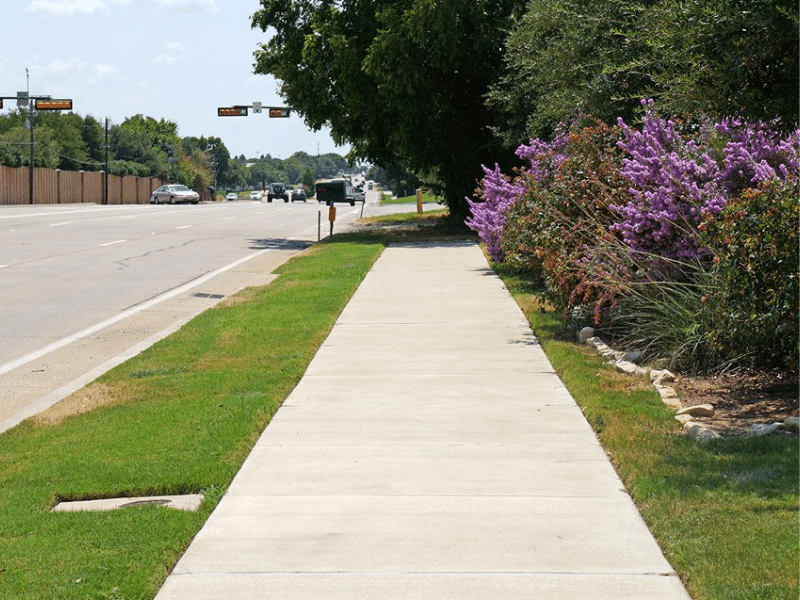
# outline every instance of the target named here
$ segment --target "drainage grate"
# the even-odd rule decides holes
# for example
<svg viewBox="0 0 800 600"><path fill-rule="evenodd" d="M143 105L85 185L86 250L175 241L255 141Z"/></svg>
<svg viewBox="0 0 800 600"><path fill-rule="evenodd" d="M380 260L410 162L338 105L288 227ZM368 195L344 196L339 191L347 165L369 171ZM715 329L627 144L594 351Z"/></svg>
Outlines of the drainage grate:
<svg viewBox="0 0 800 600"><path fill-rule="evenodd" d="M225 297L224 295L220 294L199 293L195 293L192 297L200 298L217 299L221 299Z"/></svg>

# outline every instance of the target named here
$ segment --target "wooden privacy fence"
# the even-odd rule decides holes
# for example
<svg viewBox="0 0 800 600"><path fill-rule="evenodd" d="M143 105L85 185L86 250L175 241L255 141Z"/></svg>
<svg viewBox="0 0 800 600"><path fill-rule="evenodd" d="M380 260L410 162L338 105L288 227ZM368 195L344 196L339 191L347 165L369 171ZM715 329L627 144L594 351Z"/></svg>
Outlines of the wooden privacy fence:
<svg viewBox="0 0 800 600"><path fill-rule="evenodd" d="M33 168L33 204L104 203L104 172L88 171L67 171L38 168ZM166 182L162 178L108 175L108 204L148 204L151 192ZM30 171L28 167L17 168L0 166L0 205L17 205L30 204Z"/></svg>

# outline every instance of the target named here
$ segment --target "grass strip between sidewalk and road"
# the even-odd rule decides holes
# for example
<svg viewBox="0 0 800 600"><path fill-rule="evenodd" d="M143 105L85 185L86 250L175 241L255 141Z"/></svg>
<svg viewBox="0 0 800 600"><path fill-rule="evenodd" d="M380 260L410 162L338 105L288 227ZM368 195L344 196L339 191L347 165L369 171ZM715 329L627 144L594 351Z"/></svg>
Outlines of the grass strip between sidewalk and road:
<svg viewBox="0 0 800 600"><path fill-rule="evenodd" d="M54 424L37 424L33 418L0 436L0 598L28 599L153 598L169 571L210 514L267 423L300 378L338 316L385 246L377 239L349 239L342 235L313 247L278 269L280 276L269 285L243 291L195 318L180 330L100 378L81 393L107 396L108 405ZM103 512L51 513L50 509L60 500L183 494L203 492L206 498L199 513L148 507Z"/></svg>
<svg viewBox="0 0 800 600"><path fill-rule="evenodd" d="M437 215L392 216L385 231L373 225L359 233L341 234L316 245L278 269L279 277L268 286L243 290L78 393L105 396L106 405L50 425L33 418L0 435L0 599L150 599L216 505L265 426L298 381L354 291L388 242L454 237ZM599 358L565 337L557 315L543 311L536 290L494 265L527 316L556 370L586 415L671 564L678 570L694 600L779 600L798 597L798 445L796 437L741 438L702 444L681 437L671 412L644 383L612 372ZM205 500L197 513L146 506L99 513L50 513L56 501L204 492Z"/></svg>

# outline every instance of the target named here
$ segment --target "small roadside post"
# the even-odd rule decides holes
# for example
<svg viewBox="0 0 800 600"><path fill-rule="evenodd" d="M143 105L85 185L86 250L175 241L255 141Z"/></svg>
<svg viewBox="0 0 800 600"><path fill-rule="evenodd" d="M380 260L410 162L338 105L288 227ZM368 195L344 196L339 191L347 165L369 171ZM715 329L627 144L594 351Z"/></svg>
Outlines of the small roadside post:
<svg viewBox="0 0 800 600"><path fill-rule="evenodd" d="M421 187L417 189L417 210L418 214L422 214L423 213L422 204L422 198L423 192L422 187Z"/></svg>
<svg viewBox="0 0 800 600"><path fill-rule="evenodd" d="M329 207L328 215L328 219L330 223L330 235L332 238L333 234L334 223L336 219L336 207L332 203Z"/></svg>

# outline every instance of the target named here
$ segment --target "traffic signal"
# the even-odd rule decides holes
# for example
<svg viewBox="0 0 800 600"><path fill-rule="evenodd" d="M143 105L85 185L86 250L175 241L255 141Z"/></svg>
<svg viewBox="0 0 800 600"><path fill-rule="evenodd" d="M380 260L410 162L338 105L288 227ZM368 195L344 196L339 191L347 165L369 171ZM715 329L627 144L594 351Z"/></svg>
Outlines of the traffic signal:
<svg viewBox="0 0 800 600"><path fill-rule="evenodd" d="M51 100L45 99L35 99L35 110L72 110L72 100L70 99Z"/></svg>
<svg viewBox="0 0 800 600"><path fill-rule="evenodd" d="M244 106L242 107L218 107L218 116L248 116L248 107Z"/></svg>
<svg viewBox="0 0 800 600"><path fill-rule="evenodd" d="M278 108L274 107L269 109L269 117L273 118L290 117L290 108Z"/></svg>

